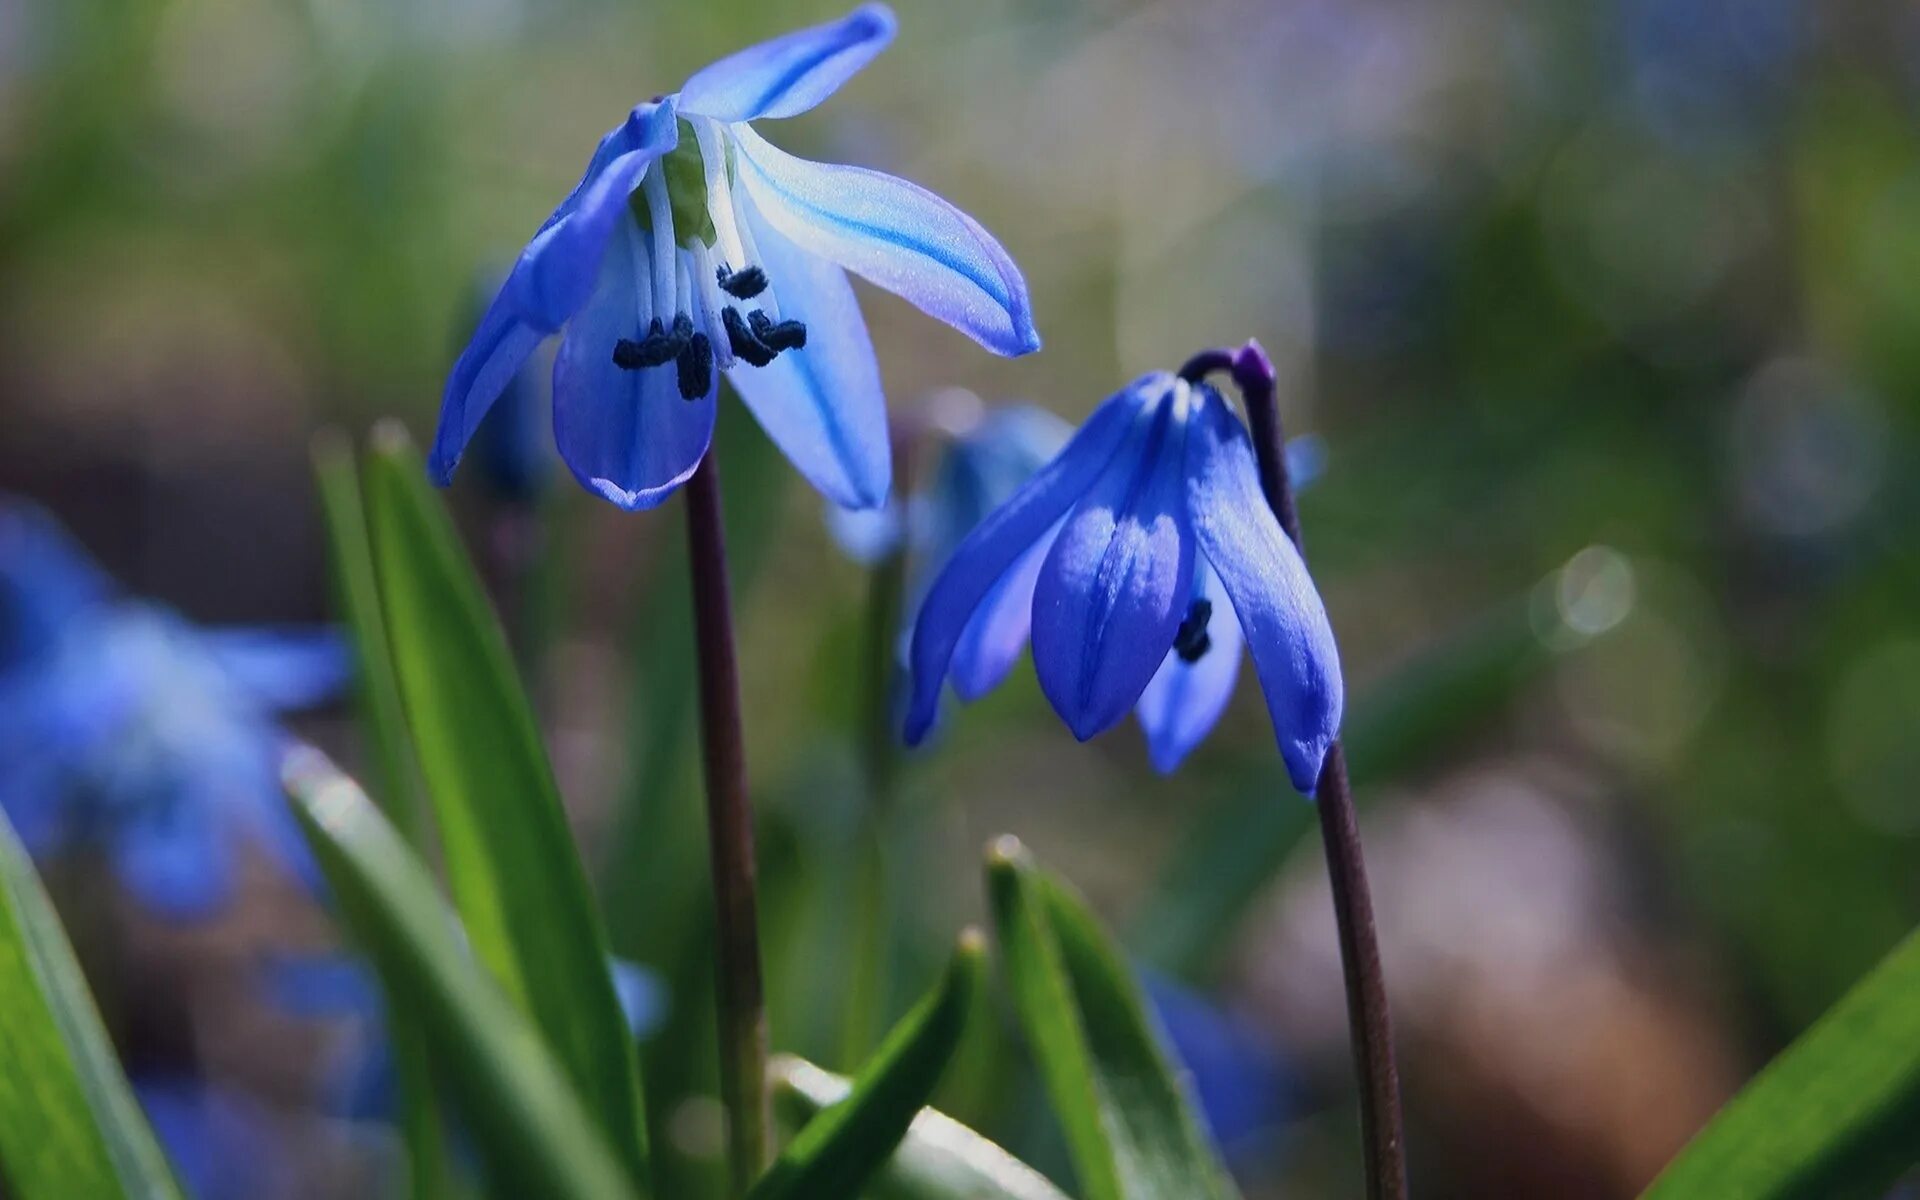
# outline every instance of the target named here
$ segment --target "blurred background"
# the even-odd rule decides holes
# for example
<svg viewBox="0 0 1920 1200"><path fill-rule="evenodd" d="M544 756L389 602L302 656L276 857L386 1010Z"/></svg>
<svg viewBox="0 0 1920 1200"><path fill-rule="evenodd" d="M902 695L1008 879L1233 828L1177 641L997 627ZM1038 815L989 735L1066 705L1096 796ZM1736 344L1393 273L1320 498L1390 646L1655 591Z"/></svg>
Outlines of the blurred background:
<svg viewBox="0 0 1920 1200"><path fill-rule="evenodd" d="M963 206L1003 240L1030 280L1045 352L1007 362L862 284L891 403L903 417L1030 401L1076 422L1125 378L1257 336L1281 365L1289 431L1318 434L1325 461L1302 518L1349 676L1349 735L1403 1060L1415 1184L1426 1196L1631 1196L1734 1090L1920 918L1920 473L1920 8L1794 0L1163 0L898 0L898 42L826 106L762 131L791 152L901 173ZM0 490L49 511L118 583L194 626L317 627L333 613L308 438L394 415L425 441L482 283L505 267L625 109L731 49L843 11L836 3L459 0L0 0ZM888 1022L929 982L957 927L981 916L980 846L1011 831L1085 891L1140 959L1248 1197L1358 1196L1360 1174L1337 953L1311 811L1288 790L1249 671L1223 725L1175 777L1154 775L1131 721L1083 748L1053 719L1026 666L900 768L883 805L863 764L872 573L831 538L821 504L732 403L722 419L776 1045L842 1068L863 1036L843 994L861 894L884 896ZM582 493L551 458L539 399L528 461L467 463L449 496L522 654L619 952L650 972L645 1062L673 1195L701 1195L715 1155L705 883L677 506L630 516ZM203 1196L362 1196L394 1170L371 997L331 955L329 921L269 853L243 852L229 894L167 912L75 834L41 856L142 1098ZM942 1104L1072 1184L1012 1030L988 1033L948 1078ZM354 765L366 759L349 703L315 691L289 727ZM0 671L28 670L27 604L14 597ZM891 888L852 888L877 819ZM184 672L141 679L154 713L177 711ZM0 538L0 574L27 593L25 537ZM14 690L0 726L31 728L35 692ZM17 824L31 784L17 768L0 791ZM919 475L939 458L933 437L912 448Z"/></svg>

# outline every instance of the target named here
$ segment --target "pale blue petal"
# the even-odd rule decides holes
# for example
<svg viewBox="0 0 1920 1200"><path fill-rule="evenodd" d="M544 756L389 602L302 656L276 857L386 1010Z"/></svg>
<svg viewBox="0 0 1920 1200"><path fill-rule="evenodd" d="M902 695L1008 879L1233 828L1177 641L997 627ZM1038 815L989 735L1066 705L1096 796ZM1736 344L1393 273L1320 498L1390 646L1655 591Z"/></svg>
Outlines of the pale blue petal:
<svg viewBox="0 0 1920 1200"><path fill-rule="evenodd" d="M1343 686L1333 634L1323 605L1301 557L1266 505L1259 487L1252 445L1241 422L1211 388L1196 389L1205 399L1192 424L1188 445L1189 496L1195 531L1204 554L1213 565L1243 627L1267 703L1277 741L1295 787L1307 796L1313 793L1326 752L1337 735L1342 714Z"/></svg>
<svg viewBox="0 0 1920 1200"><path fill-rule="evenodd" d="M28 501L0 497L0 669L45 650L53 644L65 625L111 594L112 584L83 548L46 510Z"/></svg>
<svg viewBox="0 0 1920 1200"><path fill-rule="evenodd" d="M1209 647L1199 659L1189 663L1171 649L1141 696L1134 710L1145 734L1153 767L1163 773L1171 773L1214 727L1231 699L1244 649L1244 634L1212 566L1202 554L1196 559L1194 597L1208 600L1213 605L1207 628Z"/></svg>
<svg viewBox="0 0 1920 1200"><path fill-rule="evenodd" d="M207 630L200 634L201 645L216 659L223 672L253 700L276 712L320 705L337 697L352 677L352 659L347 639L338 630L257 627Z"/></svg>
<svg viewBox="0 0 1920 1200"><path fill-rule="evenodd" d="M1025 648L1030 634L1035 589L1039 575L1059 528L1058 524L1029 547L997 582L969 620L956 647L950 673L956 694L968 703L977 700L1002 682Z"/></svg>
<svg viewBox="0 0 1920 1200"><path fill-rule="evenodd" d="M1164 376L1149 376L1124 390L1100 406L1059 455L974 529L962 542L931 585L915 621L911 646L912 694L904 730L905 741L916 746L931 728L938 711L939 696L958 643L977 608L1018 559L1059 521L1106 468L1134 423L1138 393L1143 387L1164 386Z"/></svg>
<svg viewBox="0 0 1920 1200"><path fill-rule="evenodd" d="M1002 355L1020 355L1040 348L1025 281L1009 255L980 224L932 193L903 180L864 168L811 162L781 152L745 126L734 127L740 180L768 222L807 252L829 260L898 295Z"/></svg>
<svg viewBox="0 0 1920 1200"><path fill-rule="evenodd" d="M902 544L904 522L900 504L894 500L878 508L850 509L829 501L824 506L825 523L831 537L846 556L862 566L874 567L899 550Z"/></svg>
<svg viewBox="0 0 1920 1200"><path fill-rule="evenodd" d="M445 486L483 418L540 342L566 322L591 294L611 236L627 207L627 197L651 161L677 145L678 130L671 104L647 103L635 108L624 124L603 137L581 182L549 217L522 254L454 366L443 391L442 409L428 465L433 482Z"/></svg>
<svg viewBox="0 0 1920 1200"><path fill-rule="evenodd" d="M807 328L807 345L781 354L765 368L737 362L727 377L767 433L794 465L828 500L847 508L875 508L886 502L892 483L891 449L884 395L867 327L845 274L831 263L803 253L745 204L744 209L778 300L781 318L802 320Z"/></svg>
<svg viewBox="0 0 1920 1200"><path fill-rule="evenodd" d="M1114 724L1132 707L1160 664L1185 613L1190 592L1195 544L1188 515L1185 481L1185 385L1165 383L1160 398L1141 407L1127 441L1067 519L1040 573L1033 608L1032 652L1041 687L1076 737L1084 741Z"/></svg>
<svg viewBox="0 0 1920 1200"><path fill-rule="evenodd" d="M654 508L691 476L710 443L715 420L717 383L701 398L689 402L681 397L673 364L633 371L616 366L611 355L618 340L640 338L637 287L645 287L623 249L606 257L599 290L569 326L554 364L554 435L561 455L581 484L624 509ZM647 240L629 223L624 236L635 238L643 253Z"/></svg>
<svg viewBox="0 0 1920 1200"><path fill-rule="evenodd" d="M886 48L894 36L897 22L891 10L881 3L864 4L840 20L790 33L742 50L702 69L687 82L678 98L680 110L726 122L791 117L818 105Z"/></svg>

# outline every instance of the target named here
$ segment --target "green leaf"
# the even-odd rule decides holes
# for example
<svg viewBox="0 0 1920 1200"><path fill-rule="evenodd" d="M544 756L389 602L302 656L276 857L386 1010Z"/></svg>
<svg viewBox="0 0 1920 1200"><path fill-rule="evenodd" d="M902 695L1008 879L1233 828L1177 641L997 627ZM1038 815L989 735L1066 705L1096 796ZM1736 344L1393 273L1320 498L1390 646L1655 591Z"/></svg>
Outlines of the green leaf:
<svg viewBox="0 0 1920 1200"><path fill-rule="evenodd" d="M923 1109L914 1119L904 1139L867 1188L867 1200L1069 1200L1040 1173L968 1127L933 1109ZM824 1108L843 1101L853 1089L849 1080L795 1057L780 1056L773 1065L776 1107L783 1121L802 1126Z"/></svg>
<svg viewBox="0 0 1920 1200"><path fill-rule="evenodd" d="M1902 1173L1920 1160L1920 934L1915 932L1744 1088L1682 1152L1645 1194L1648 1200L1680 1200L1701 1197L1731 1200L1834 1200L1885 1195Z"/></svg>
<svg viewBox="0 0 1920 1200"><path fill-rule="evenodd" d="M423 846L424 818L415 783L415 771L398 682L395 674L363 503L350 444L337 434L324 433L314 439L312 456L327 536L336 605L353 638L358 705L380 787L375 795L387 816L418 850Z"/></svg>
<svg viewBox="0 0 1920 1200"><path fill-rule="evenodd" d="M10 825L0 817L0 1032L4 1063L0 1071L0 1191L19 1200L59 1200L79 1196L109 1200L180 1200L173 1178L125 1080L75 958L46 895Z"/></svg>
<svg viewBox="0 0 1920 1200"><path fill-rule="evenodd" d="M364 793L316 751L304 748L290 753L282 774L297 817L332 888L347 927L372 960L384 984L421 1014L435 1067L447 1077L449 1093L475 1135L474 1143L491 1172L518 1194L573 1200L631 1200L643 1194L538 1032L469 956L459 938L459 924L439 895L429 873Z"/></svg>
<svg viewBox="0 0 1920 1200"><path fill-rule="evenodd" d="M478 958L535 1024L638 1181L649 1177L637 1055L607 969L607 944L530 705L518 680L508 647L443 506L428 487L418 455L395 426L379 430L367 470L368 520L394 662L421 771L428 784L452 894Z"/></svg>
<svg viewBox="0 0 1920 1200"><path fill-rule="evenodd" d="M1018 1017L1065 1135L1080 1183L1090 1200L1226 1200L1237 1195L1193 1111L1130 968L1078 896L1039 869L1018 840L1004 836L988 851L987 882L997 939Z"/></svg>
<svg viewBox="0 0 1920 1200"><path fill-rule="evenodd" d="M312 455L328 539L336 602L353 638L360 715L381 785L378 795L384 812L417 852L424 853L426 825L415 781L415 769L379 594L378 582L351 445L339 435L324 433L313 442ZM405 996L388 994L388 1036L393 1045L407 1163L408 1192L417 1200L432 1200L443 1193L450 1168L445 1160L446 1141L431 1078L422 1024Z"/></svg>
<svg viewBox="0 0 1920 1200"><path fill-rule="evenodd" d="M1295 797L1276 755L1267 755L1229 777L1224 793L1186 835L1135 918L1127 942L1138 954L1159 968L1188 976L1201 971L1230 939L1249 905L1258 897L1314 822L1312 808ZM1362 786L1438 756L1499 710L1552 660L1555 654L1534 624L1532 591L1495 608L1386 677L1357 700L1348 714L1344 736L1356 785Z"/></svg>
<svg viewBox="0 0 1920 1200"><path fill-rule="evenodd" d="M983 969L984 943L977 931L964 932L942 979L892 1030L855 1081L850 1095L807 1123L748 1194L750 1200L842 1200L856 1196L891 1155L931 1095L962 1036Z"/></svg>

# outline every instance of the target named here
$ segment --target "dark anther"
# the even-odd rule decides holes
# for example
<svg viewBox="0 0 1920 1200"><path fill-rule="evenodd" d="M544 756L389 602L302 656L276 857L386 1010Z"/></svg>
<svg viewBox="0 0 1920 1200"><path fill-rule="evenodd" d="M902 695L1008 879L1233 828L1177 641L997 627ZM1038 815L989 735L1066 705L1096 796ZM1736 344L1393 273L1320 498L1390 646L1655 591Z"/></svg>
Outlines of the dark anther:
<svg viewBox="0 0 1920 1200"><path fill-rule="evenodd" d="M1194 663L1204 656L1210 647L1211 641L1207 630L1213 606L1209 600L1201 598L1193 600L1175 635L1173 647L1184 662Z"/></svg>
<svg viewBox="0 0 1920 1200"><path fill-rule="evenodd" d="M722 319L733 355L755 367L763 367L772 362L776 352L760 340L741 317L737 309L730 307L723 310Z"/></svg>
<svg viewBox="0 0 1920 1200"><path fill-rule="evenodd" d="M762 310L756 310L748 315L748 323L752 332L758 340L776 355L784 350L804 348L807 335L806 325L796 320L786 320L776 323L772 322Z"/></svg>
<svg viewBox="0 0 1920 1200"><path fill-rule="evenodd" d="M683 399L691 401L705 397L712 383L713 355L710 339L703 333L694 333L676 360L678 388Z"/></svg>
<svg viewBox="0 0 1920 1200"><path fill-rule="evenodd" d="M768 287L768 279L763 269L756 266L747 268L738 272L731 272L723 265L716 269L717 279L722 290L739 299L749 299L758 295Z"/></svg>
<svg viewBox="0 0 1920 1200"><path fill-rule="evenodd" d="M685 349L693 333L690 316L680 315L675 318L671 333L665 331L659 318L651 320L648 334L638 342L622 338L617 342L613 352L613 363L622 369L633 370L662 365L675 360Z"/></svg>

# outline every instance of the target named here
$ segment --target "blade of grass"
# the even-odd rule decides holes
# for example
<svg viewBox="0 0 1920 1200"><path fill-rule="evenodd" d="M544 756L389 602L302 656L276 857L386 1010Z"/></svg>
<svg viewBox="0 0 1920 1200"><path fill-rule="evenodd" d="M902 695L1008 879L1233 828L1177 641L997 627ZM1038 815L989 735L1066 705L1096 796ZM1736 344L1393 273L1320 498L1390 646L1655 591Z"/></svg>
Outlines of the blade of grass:
<svg viewBox="0 0 1920 1200"><path fill-rule="evenodd" d="M1837 1200L1886 1195L1899 1176L1920 1158L1920 932L1904 941L1744 1089L1691 1142L1645 1194L1648 1200L1719 1197L1759 1200Z"/></svg>
<svg viewBox="0 0 1920 1200"><path fill-rule="evenodd" d="M867 1182L889 1158L932 1093L963 1034L984 965L984 938L970 929L962 935L943 978L889 1034L857 1078L848 1097L807 1123L748 1194L750 1200L833 1200L860 1195Z"/></svg>
<svg viewBox="0 0 1920 1200"><path fill-rule="evenodd" d="M1068 1200L1067 1196L1039 1173L988 1139L940 1112L925 1108L915 1118L897 1149L866 1189L867 1200ZM851 1081L793 1056L781 1056L774 1064L776 1110L783 1120L801 1126L825 1109L844 1100L853 1091Z"/></svg>
<svg viewBox="0 0 1920 1200"><path fill-rule="evenodd" d="M316 751L302 748L289 755L282 775L296 815L328 879L348 927L389 989L406 997L423 1018L434 1066L449 1082L448 1092L475 1134L474 1144L491 1172L517 1194L572 1200L632 1200L643 1193L539 1033L466 952L458 937L459 924L440 897L427 870L363 792Z"/></svg>
<svg viewBox="0 0 1920 1200"><path fill-rule="evenodd" d="M77 1195L112 1200L180 1200L173 1176L125 1080L75 958L39 880L8 822L0 817L0 1032L5 1061L0 1073L0 1191L19 1200L60 1200Z"/></svg>
<svg viewBox="0 0 1920 1200"><path fill-rule="evenodd" d="M384 812L417 853L424 854L428 834L387 633L356 466L350 444L338 434L322 433L313 442L312 456L328 541L336 601L354 644L359 713L381 787L378 796ZM425 1051L425 1034L417 1013L409 1012L405 996L387 994L389 1036L394 1049L409 1193L415 1200L433 1200L443 1194L449 1176L444 1135Z"/></svg>
<svg viewBox="0 0 1920 1200"><path fill-rule="evenodd" d="M607 944L532 711L495 618L442 505L427 484L418 455L397 426L383 426L377 433L367 468L368 519L381 596L402 699L433 808L453 897L479 959L534 1022L637 1181L649 1177L637 1054L606 968Z"/></svg>
<svg viewBox="0 0 1920 1200"><path fill-rule="evenodd" d="M1018 1016L1068 1144L1081 1185L1090 1200L1228 1200L1237 1196L1181 1085L1130 967L1076 895L1042 871L1016 839L1004 836L989 849L986 880L997 940Z"/></svg>

